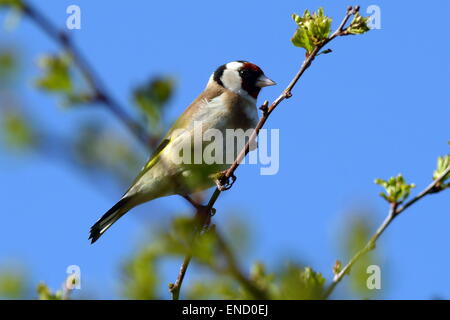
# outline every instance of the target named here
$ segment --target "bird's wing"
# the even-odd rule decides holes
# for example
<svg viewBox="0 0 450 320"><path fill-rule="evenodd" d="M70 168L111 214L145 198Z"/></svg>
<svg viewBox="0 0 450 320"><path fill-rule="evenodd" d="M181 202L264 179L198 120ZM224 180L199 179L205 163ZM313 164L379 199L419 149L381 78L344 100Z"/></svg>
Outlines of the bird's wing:
<svg viewBox="0 0 450 320"><path fill-rule="evenodd" d="M154 151L152 155L150 157L148 161L144 167L142 171L147 171L152 167L153 167L155 163L159 160L159 156L161 153L170 142L171 140L170 136L166 136L159 145Z"/></svg>
<svg viewBox="0 0 450 320"><path fill-rule="evenodd" d="M166 136L159 145L154 151L147 162L133 182L130 187L125 194L127 194L145 173L149 171L159 160L160 156L162 152L167 146L170 142L170 136Z"/></svg>
<svg viewBox="0 0 450 320"><path fill-rule="evenodd" d="M203 92L194 100L175 122L169 130L164 138L160 144L155 150L151 156L148 161L139 174L133 182L130 188L127 192L138 182L140 178L152 168L160 159L160 157L165 148L176 138L172 136L175 130L183 128L187 128L195 119L195 114L198 109L198 105L209 101L222 94L224 89L216 85L212 85L210 89Z"/></svg>

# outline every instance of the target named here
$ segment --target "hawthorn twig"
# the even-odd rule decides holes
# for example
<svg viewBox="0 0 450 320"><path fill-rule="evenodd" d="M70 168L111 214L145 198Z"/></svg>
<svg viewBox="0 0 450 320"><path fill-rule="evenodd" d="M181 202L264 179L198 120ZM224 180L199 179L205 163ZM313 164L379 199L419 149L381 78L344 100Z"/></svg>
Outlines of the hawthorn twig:
<svg viewBox="0 0 450 320"><path fill-rule="evenodd" d="M186 200L192 204L193 206L197 208L196 216L199 218L198 223L199 229L195 231L192 241L193 243L203 230L209 226L211 217L211 213L214 211L213 206L217 198L213 196L209 201L207 205L203 207L197 204L193 199L188 196L185 196ZM192 254L188 253L184 258L183 262L181 266L175 283L169 283L169 291L171 292L173 300L178 300L182 284L189 265L192 258Z"/></svg>
<svg viewBox="0 0 450 320"><path fill-rule="evenodd" d="M51 38L61 45L65 51L69 54L93 90L93 102L101 103L111 111L136 137L147 149L157 142L150 136L145 128L138 122L131 117L125 110L112 96L105 88L102 82L85 58L75 45L67 33L53 25L41 12L37 10L30 4L24 0L21 2L21 9L23 13L46 33Z"/></svg>
<svg viewBox="0 0 450 320"><path fill-rule="evenodd" d="M338 36L346 35L344 27L350 17L359 11L359 6L353 7L349 6L347 12L339 27L330 37L314 48L314 49L306 58L302 64L302 66L286 88L280 95L269 107L265 108L263 104L262 108L264 109L263 114L248 141L228 170L226 171L225 176L227 178L231 177L250 150L250 146L254 143L260 131L266 122L270 115L283 100L288 99L292 97L292 90L304 73L309 67L322 48ZM215 197L215 199L212 204L213 206L218 197L214 195L214 194L219 193L220 195L220 190L217 188L211 199Z"/></svg>
<svg viewBox="0 0 450 320"><path fill-rule="evenodd" d="M173 301L174 300L179 300L180 289L186 273L186 271L192 258L192 254L187 254L189 255L186 255L182 264L175 283L173 283L169 284L169 291L171 292Z"/></svg>
<svg viewBox="0 0 450 320"><path fill-rule="evenodd" d="M353 265L364 255L372 250L376 248L376 242L378 239L397 216L415 203L422 199L427 195L435 193L444 190L438 186L443 182L445 177L450 171L450 165L444 172L431 183L421 192L413 198L401 206L400 203L396 202L390 203L388 215L364 247L354 255L346 265L334 276L333 281L324 293L324 299L328 298L333 292L335 288L341 281L345 275L349 273Z"/></svg>
<svg viewBox="0 0 450 320"><path fill-rule="evenodd" d="M223 176L226 180L235 175L234 173L250 150L250 146L255 142L261 130L272 113L281 102L292 97L292 90L304 73L309 67L319 53L321 49L334 39L340 36L348 35L346 25L351 16L355 15L359 10L359 6L349 6L345 16L337 29L330 36L317 46L307 55L300 68L289 84L277 98L268 106L267 101L261 106L262 116L257 124L248 141L240 152L235 160ZM175 283L170 285L170 291L176 293L176 297L178 298L180 289L191 259L189 255L186 255ZM213 193L206 207L210 212L222 192L218 186ZM206 219L202 229L203 230L208 228L210 223L210 219Z"/></svg>

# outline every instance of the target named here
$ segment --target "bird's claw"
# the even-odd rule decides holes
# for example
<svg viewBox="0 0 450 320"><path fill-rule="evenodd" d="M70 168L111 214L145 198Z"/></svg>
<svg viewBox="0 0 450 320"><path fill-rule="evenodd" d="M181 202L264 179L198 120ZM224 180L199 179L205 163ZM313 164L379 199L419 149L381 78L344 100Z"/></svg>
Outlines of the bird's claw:
<svg viewBox="0 0 450 320"><path fill-rule="evenodd" d="M223 174L216 180L216 184L219 190L221 191L225 191L230 189L236 181L237 177L233 174L229 177L228 177L224 174Z"/></svg>

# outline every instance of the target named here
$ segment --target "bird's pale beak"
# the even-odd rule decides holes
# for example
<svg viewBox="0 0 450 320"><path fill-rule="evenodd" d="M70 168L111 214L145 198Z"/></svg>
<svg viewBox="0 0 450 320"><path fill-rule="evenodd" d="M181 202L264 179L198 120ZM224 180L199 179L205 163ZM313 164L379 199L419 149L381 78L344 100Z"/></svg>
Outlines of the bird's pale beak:
<svg viewBox="0 0 450 320"><path fill-rule="evenodd" d="M264 75L262 75L257 79L256 83L256 86L262 88L267 86L271 86L276 84L276 82L275 82Z"/></svg>

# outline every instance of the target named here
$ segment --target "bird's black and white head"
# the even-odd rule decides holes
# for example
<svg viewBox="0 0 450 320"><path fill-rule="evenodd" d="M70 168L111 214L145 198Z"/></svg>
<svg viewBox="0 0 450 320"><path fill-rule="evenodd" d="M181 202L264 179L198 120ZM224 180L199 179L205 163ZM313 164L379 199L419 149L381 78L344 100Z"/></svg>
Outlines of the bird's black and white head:
<svg viewBox="0 0 450 320"><path fill-rule="evenodd" d="M221 66L212 74L210 81L214 81L219 85L240 95L246 98L249 97L256 99L262 87L270 86L277 84L265 76L263 71L255 64L245 61L234 61Z"/></svg>

